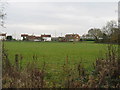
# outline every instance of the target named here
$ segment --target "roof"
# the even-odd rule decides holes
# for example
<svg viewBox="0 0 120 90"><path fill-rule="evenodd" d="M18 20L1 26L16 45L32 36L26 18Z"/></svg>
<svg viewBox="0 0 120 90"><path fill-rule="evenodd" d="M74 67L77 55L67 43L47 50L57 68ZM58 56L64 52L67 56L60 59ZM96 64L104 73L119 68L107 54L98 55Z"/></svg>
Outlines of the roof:
<svg viewBox="0 0 120 90"><path fill-rule="evenodd" d="M35 36L27 36L28 39L35 39Z"/></svg>
<svg viewBox="0 0 120 90"><path fill-rule="evenodd" d="M77 34L67 34L64 36L69 38L72 37L81 37Z"/></svg>
<svg viewBox="0 0 120 90"><path fill-rule="evenodd" d="M27 34L21 34L21 37L25 37L29 35Z"/></svg>
<svg viewBox="0 0 120 90"><path fill-rule="evenodd" d="M64 37L57 37L60 38L66 38Z"/></svg>
<svg viewBox="0 0 120 90"><path fill-rule="evenodd" d="M42 37L38 36L35 36L35 39L40 39Z"/></svg>
<svg viewBox="0 0 120 90"><path fill-rule="evenodd" d="M41 37L51 37L51 35L41 35Z"/></svg>
<svg viewBox="0 0 120 90"><path fill-rule="evenodd" d="M42 37L38 36L34 36L30 35L32 36L27 36L27 39L40 39Z"/></svg>
<svg viewBox="0 0 120 90"><path fill-rule="evenodd" d="M66 34L66 36L75 36L79 34L77 34Z"/></svg>
<svg viewBox="0 0 120 90"><path fill-rule="evenodd" d="M0 36L6 36L6 34L0 34Z"/></svg>

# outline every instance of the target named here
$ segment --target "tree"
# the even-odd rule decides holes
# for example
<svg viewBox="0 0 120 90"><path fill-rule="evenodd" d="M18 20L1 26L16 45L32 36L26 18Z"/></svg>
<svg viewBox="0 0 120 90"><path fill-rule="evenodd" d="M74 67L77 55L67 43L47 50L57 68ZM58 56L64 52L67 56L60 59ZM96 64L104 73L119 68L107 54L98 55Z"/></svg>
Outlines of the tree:
<svg viewBox="0 0 120 90"><path fill-rule="evenodd" d="M93 37L94 37L94 38L97 43L102 36L102 31L100 29L96 28L93 28L89 30L88 33L90 35Z"/></svg>
<svg viewBox="0 0 120 90"><path fill-rule="evenodd" d="M6 37L7 41L9 41L13 40L12 36L8 36Z"/></svg>
<svg viewBox="0 0 120 90"><path fill-rule="evenodd" d="M119 35L120 33L118 28L113 28L113 31L110 37L111 42L114 43L118 43Z"/></svg>
<svg viewBox="0 0 120 90"><path fill-rule="evenodd" d="M118 42L118 38L119 34L118 36L119 32L118 26L116 22L117 21L112 20L108 22L107 23L103 28L102 30L103 32L106 36L107 37L102 39L107 39L105 41L113 43L117 43Z"/></svg>
<svg viewBox="0 0 120 90"><path fill-rule="evenodd" d="M104 29L102 29L104 33L108 36L109 36L113 33L115 28L118 28L116 21L112 20L108 22L107 23L103 28Z"/></svg>
<svg viewBox="0 0 120 90"><path fill-rule="evenodd" d="M4 22L5 16L6 14L4 8L5 10L5 2L2 0L0 0L0 26L4 27Z"/></svg>

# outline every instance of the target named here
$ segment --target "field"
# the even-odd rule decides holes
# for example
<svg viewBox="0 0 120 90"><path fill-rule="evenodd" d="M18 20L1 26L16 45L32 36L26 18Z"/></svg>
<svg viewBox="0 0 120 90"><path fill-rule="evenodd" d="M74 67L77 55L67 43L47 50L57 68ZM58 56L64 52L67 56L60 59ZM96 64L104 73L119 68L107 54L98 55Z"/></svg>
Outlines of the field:
<svg viewBox="0 0 120 90"><path fill-rule="evenodd" d="M34 60L37 64L37 65L41 67L42 66L44 61L46 62L46 68L47 72L51 73L55 76L59 76L57 75L61 72L62 68L62 67L66 62L67 59L70 66L71 64L71 67L75 67L73 66L81 62L82 62L84 66L87 70L91 71L93 67L92 66L93 62L95 62L96 58L100 58L104 57L105 53L107 48L105 47L108 45L104 44L97 44L93 42L75 42L77 43L69 42L5 42L5 47L9 56L10 61L13 63L15 62L15 54L21 54L23 57L23 59L21 63L23 67L28 63L33 61L33 55L36 55L38 59ZM55 80L55 77L54 78Z"/></svg>

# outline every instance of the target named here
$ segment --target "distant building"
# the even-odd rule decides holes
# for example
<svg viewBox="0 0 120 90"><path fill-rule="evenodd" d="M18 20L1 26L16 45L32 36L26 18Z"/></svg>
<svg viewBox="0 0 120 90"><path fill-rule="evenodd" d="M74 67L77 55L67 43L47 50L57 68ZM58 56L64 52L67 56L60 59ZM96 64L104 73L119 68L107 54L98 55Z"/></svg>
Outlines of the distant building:
<svg viewBox="0 0 120 90"><path fill-rule="evenodd" d="M65 35L66 41L71 42L76 41L80 41L80 36L77 34L67 34Z"/></svg>
<svg viewBox="0 0 120 90"><path fill-rule="evenodd" d="M42 41L51 41L51 35L47 35L43 34L45 35L41 35Z"/></svg>
<svg viewBox="0 0 120 90"><path fill-rule="evenodd" d="M41 37L39 36L30 35L26 34L21 34L21 37L23 37L23 41L42 41Z"/></svg>
<svg viewBox="0 0 120 90"><path fill-rule="evenodd" d="M34 41L35 40L35 36L31 35L32 36L27 36L26 39L28 41Z"/></svg>
<svg viewBox="0 0 120 90"><path fill-rule="evenodd" d="M94 37L88 34L85 34L81 36L82 41L94 41Z"/></svg>
<svg viewBox="0 0 120 90"><path fill-rule="evenodd" d="M66 42L66 38L64 37L58 37L58 41L61 42Z"/></svg>
<svg viewBox="0 0 120 90"><path fill-rule="evenodd" d="M42 41L40 36L36 36L30 35L32 36L27 36L26 40L29 41L36 41L37 42Z"/></svg>
<svg viewBox="0 0 120 90"><path fill-rule="evenodd" d="M54 41L59 41L59 38L57 37L51 37L51 41L56 42Z"/></svg>
<svg viewBox="0 0 120 90"><path fill-rule="evenodd" d="M53 37L52 36L51 41L53 41L56 42L54 41L61 42L66 42L66 38L64 37Z"/></svg>
<svg viewBox="0 0 120 90"><path fill-rule="evenodd" d="M22 40L26 40L28 36L28 34L21 34L21 37L24 39Z"/></svg>
<svg viewBox="0 0 120 90"><path fill-rule="evenodd" d="M0 36L0 40L6 40L6 33L1 33Z"/></svg>
<svg viewBox="0 0 120 90"><path fill-rule="evenodd" d="M42 41L42 40L41 36L35 36L35 37L34 41L38 42L41 41Z"/></svg>
<svg viewBox="0 0 120 90"><path fill-rule="evenodd" d="M48 35L44 34L40 36L37 36L25 34L21 34L21 37L23 37L23 40L30 41L56 41L63 42L67 42L80 41L80 36L77 34L66 34L65 37L51 37L51 35Z"/></svg>

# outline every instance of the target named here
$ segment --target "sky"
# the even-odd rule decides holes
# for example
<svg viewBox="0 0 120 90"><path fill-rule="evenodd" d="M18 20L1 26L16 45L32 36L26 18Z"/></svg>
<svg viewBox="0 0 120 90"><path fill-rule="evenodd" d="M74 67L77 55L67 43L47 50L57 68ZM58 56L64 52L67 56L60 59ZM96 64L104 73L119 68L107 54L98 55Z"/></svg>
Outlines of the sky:
<svg viewBox="0 0 120 90"><path fill-rule="evenodd" d="M120 0L7 0L7 2L118 2Z"/></svg>
<svg viewBox="0 0 120 90"><path fill-rule="evenodd" d="M23 33L33 34L38 36L42 34L50 34L54 37L55 35L59 36L63 36L67 33L76 33L80 35L87 34L88 30L91 28L102 28L108 21L113 20L117 21L118 17L118 12L117 14L118 9L118 5L117 0L114 2L106 0L106 2L94 2L94 0L90 2L82 2L82 0L79 3L78 0L77 0L73 2L73 0L64 2L56 2L53 0L49 1L45 0L47 2L42 2L42 0L38 1L36 0L33 2L32 0L28 1L29 0L24 0L24 2L19 0L18 1L14 0L10 0L7 5L6 10L7 16L6 14L5 24L6 28L2 29L1 28L2 32L7 32L8 35L13 35L16 39L20 38L20 34Z"/></svg>

